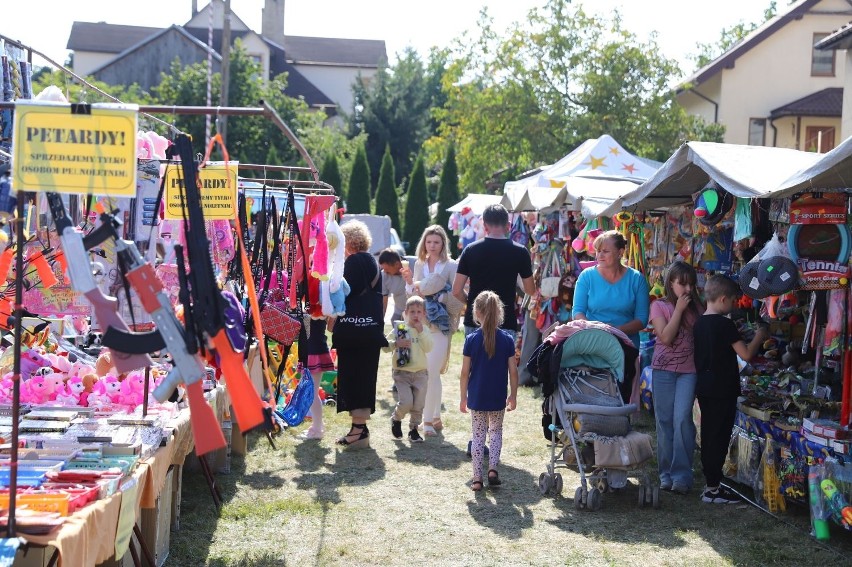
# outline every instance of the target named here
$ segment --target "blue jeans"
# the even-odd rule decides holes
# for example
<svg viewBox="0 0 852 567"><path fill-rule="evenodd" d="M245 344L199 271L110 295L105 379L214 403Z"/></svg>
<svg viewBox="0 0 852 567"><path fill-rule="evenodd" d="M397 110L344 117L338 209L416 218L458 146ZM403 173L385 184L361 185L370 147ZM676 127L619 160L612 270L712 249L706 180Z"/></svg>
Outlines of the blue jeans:
<svg viewBox="0 0 852 567"><path fill-rule="evenodd" d="M678 373L671 371L653 369L653 377L652 384L657 433L657 456L659 467L660 481L662 485L672 484L689 490L693 484L693 461L696 432L692 416L697 376L693 373Z"/></svg>

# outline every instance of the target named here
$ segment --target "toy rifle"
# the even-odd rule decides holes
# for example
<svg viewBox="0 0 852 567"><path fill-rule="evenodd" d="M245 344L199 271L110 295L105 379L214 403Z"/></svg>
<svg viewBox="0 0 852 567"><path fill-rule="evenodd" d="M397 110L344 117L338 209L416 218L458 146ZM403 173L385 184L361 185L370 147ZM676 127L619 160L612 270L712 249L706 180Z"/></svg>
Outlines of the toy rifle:
<svg viewBox="0 0 852 567"><path fill-rule="evenodd" d="M244 363L243 353L236 348L229 336L228 329L236 323L225 314L228 308L227 301L216 284L209 244L205 229L200 190L198 185L197 170L190 138L182 133L176 137L173 149L180 156L183 179L185 216L189 219L185 232L189 271L185 278L190 300L184 303L184 311L188 334L194 333L203 349L210 341L217 354L217 365L224 376L236 418L241 430L245 433L269 420L264 413L264 405L251 382ZM154 391L155 398L162 400L167 398L176 385L177 375L165 381Z"/></svg>
<svg viewBox="0 0 852 567"><path fill-rule="evenodd" d="M83 293L93 306L97 320L105 331L117 339L105 344L113 353L113 362L118 372L123 373L139 368L150 366L154 363L147 353L155 352L163 348L164 344L159 333L144 334L144 338L133 338L141 334L131 333L127 324L117 312L118 303L116 298L104 294L95 282L87 250L97 246L112 236L114 229L109 223L104 223L85 237L76 230L69 217L59 194L52 192L47 192L47 199L60 239L63 252L67 260L68 274L73 288L77 291Z"/></svg>
<svg viewBox="0 0 852 567"><path fill-rule="evenodd" d="M104 343L110 345L115 354L142 349L146 353L166 349L171 356L174 366L169 375L171 381L180 379L186 384L190 407L190 416L197 454L201 455L225 447L226 443L215 415L203 396L201 380L206 376L205 366L195 352L189 350L184 330L177 318L163 287L152 266L145 261L132 241L122 240L118 231L121 221L111 214L105 213L101 215L102 224L85 239L72 228L59 194L48 192L47 197L66 255L81 253L76 248L96 245L110 238L114 240L118 258L126 271L124 275L139 297L145 310L153 317L157 330L146 333L131 333L125 325L122 330L111 320L104 337ZM104 300L90 292L85 294L95 307L97 319L104 321L98 310L100 304L105 315ZM77 289L74 275L84 263L71 261L69 265L69 273ZM147 358L147 365L153 364L147 354L134 354L129 356ZM113 306L109 312L122 323ZM114 348L125 343L128 347L122 351ZM114 305L117 301L113 298L105 298ZM114 356L116 367L120 358Z"/></svg>

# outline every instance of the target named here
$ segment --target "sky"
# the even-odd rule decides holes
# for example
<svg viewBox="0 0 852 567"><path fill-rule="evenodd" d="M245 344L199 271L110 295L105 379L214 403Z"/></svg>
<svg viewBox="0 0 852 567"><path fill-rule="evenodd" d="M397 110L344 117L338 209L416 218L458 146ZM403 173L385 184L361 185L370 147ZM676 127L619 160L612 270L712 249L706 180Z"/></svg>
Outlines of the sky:
<svg viewBox="0 0 852 567"><path fill-rule="evenodd" d="M515 22L524 22L529 10L545 5L543 0L329 0L285 0L285 34L292 35L385 40L390 62L408 46L412 46L425 58L432 46L445 47L467 30L472 31L475 38L480 9L486 5L497 30L506 30ZM125 0L7 0L3 2L0 33L43 52L59 63L64 63L68 54L66 46L73 20L81 21L159 27L185 23L191 16L191 0L147 0L139 4ZM610 16L616 8L621 13L624 27L644 40L654 31L664 55L679 61L685 74L694 70L686 55L696 52L696 43L716 42L723 28L739 23L759 21L770 0L586 0L582 2L586 12ZM232 10L252 29L260 33L263 0L231 0ZM207 5L207 0L198 0L199 9Z"/></svg>

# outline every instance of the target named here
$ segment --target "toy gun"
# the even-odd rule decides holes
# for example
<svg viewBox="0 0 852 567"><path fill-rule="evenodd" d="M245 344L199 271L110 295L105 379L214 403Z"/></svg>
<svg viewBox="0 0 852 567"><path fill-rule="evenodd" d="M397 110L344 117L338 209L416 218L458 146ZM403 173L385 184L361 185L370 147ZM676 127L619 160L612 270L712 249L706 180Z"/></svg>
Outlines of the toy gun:
<svg viewBox="0 0 852 567"><path fill-rule="evenodd" d="M820 486L820 477L823 476L823 465L819 464L811 464L809 468L808 479L808 487L810 503L811 520L814 536L819 540L829 540L829 531L827 519L828 515L824 505L823 496Z"/></svg>
<svg viewBox="0 0 852 567"><path fill-rule="evenodd" d="M852 530L852 508L843 495L837 488L834 482L829 479L825 479L820 482L821 489L824 495L825 504L834 520L848 530Z"/></svg>
<svg viewBox="0 0 852 567"><path fill-rule="evenodd" d="M185 232L189 271L186 275L187 300L184 304L184 315L187 322L187 333L196 337L202 349L210 342L217 355L217 365L224 376L237 420L242 432L246 432L270 420L264 413L264 405L251 382L244 364L243 353L236 349L227 332L236 323L226 317L227 301L216 284L209 244L205 229L196 165L190 137L179 133L172 149L179 154L183 174L184 204L189 225ZM180 377L176 374L158 386L154 393L155 399L164 400L169 396Z"/></svg>
<svg viewBox="0 0 852 567"><path fill-rule="evenodd" d="M397 367L405 367L410 361L411 357L411 352L409 347L397 348ZM400 321L396 323L396 338L397 340L410 338L410 334L407 326L404 322Z"/></svg>
<svg viewBox="0 0 852 567"><path fill-rule="evenodd" d="M104 343L113 353L113 362L118 372L123 373L139 368L150 366L154 363L147 353L155 352L165 347L162 338L158 333L139 335L130 332L129 328L117 311L118 303L116 298L104 294L95 282L89 259L88 250L99 245L113 235L115 228L107 221L85 237L76 230L66 212L64 204L59 194L52 192L46 192L47 199L64 254L67 260L68 275L75 290L84 294L94 308L96 319L112 340Z"/></svg>

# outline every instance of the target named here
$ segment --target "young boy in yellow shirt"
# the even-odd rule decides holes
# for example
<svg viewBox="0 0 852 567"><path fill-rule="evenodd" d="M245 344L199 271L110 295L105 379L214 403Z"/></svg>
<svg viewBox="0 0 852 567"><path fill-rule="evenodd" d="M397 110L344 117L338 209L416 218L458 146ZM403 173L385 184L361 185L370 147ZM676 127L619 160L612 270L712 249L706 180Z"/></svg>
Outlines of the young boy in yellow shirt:
<svg viewBox="0 0 852 567"><path fill-rule="evenodd" d="M425 403L428 374L426 363L426 353L431 351L433 343L429 329L423 327L426 316L425 302L420 296L411 296L406 302L404 314L405 322L394 321L394 328L387 337L389 346L382 349L394 353L392 375L398 395L398 400L392 416L391 429L394 438L399 439L403 438L402 427L402 419L409 413L409 440L413 443L424 442L418 431ZM403 330L407 337L401 338L398 331L401 323L404 325ZM409 351L401 353L400 348Z"/></svg>

